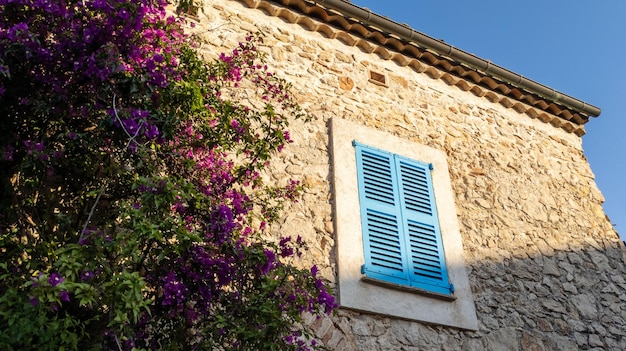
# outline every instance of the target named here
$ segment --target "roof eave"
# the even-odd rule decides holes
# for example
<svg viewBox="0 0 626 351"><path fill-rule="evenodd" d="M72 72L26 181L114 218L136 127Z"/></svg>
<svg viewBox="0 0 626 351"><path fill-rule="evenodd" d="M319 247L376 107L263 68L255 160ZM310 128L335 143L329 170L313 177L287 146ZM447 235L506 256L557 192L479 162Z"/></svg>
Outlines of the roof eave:
<svg viewBox="0 0 626 351"><path fill-rule="evenodd" d="M584 126L590 118L600 115L600 109L508 70L412 29L408 25L404 25L342 0L233 0L243 3L248 7L259 9L271 16L279 17L291 23L298 23L309 29L337 39L350 46L355 45L368 52L375 52L386 60L392 60L404 66L409 66L417 72L428 74L431 78L444 80L447 84L454 85L463 90L510 108L579 136L586 134ZM320 23L315 25L308 21L302 21L303 16ZM375 49L367 43L371 43L382 50Z"/></svg>
<svg viewBox="0 0 626 351"><path fill-rule="evenodd" d="M511 85L542 97L550 101L564 106L587 116L597 117L602 112L599 108L518 74L471 54L415 30L405 25L396 22L366 9L342 0L315 0L314 3L320 4L329 9L335 10L351 18L369 25L373 25L383 31L415 44L417 46L434 51L438 54L449 58L457 62L468 66L507 83Z"/></svg>

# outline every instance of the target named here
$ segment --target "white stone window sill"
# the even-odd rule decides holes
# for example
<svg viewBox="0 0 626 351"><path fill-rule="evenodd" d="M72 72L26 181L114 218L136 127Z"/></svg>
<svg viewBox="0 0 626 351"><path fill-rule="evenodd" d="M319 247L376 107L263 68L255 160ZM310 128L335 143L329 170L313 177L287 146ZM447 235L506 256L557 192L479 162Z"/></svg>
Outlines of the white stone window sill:
<svg viewBox="0 0 626 351"><path fill-rule="evenodd" d="M415 294L434 298L446 301L453 301L457 300L457 297L453 295L448 295L434 292L414 287L398 284L393 283L382 280L372 278L368 277L362 277L361 280L366 283L372 284L391 289L401 290L406 292Z"/></svg>

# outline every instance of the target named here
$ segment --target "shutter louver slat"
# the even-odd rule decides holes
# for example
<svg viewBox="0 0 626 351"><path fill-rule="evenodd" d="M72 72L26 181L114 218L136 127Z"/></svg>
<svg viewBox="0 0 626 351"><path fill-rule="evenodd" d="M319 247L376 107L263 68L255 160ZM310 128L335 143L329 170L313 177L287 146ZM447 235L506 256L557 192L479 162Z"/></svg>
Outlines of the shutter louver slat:
<svg viewBox="0 0 626 351"><path fill-rule="evenodd" d="M401 246L399 234L397 229L398 225L397 220L393 216L376 213L372 211L368 211L367 216L368 227L367 229L369 237L372 265L387 268L401 272L403 271Z"/></svg>
<svg viewBox="0 0 626 351"><path fill-rule="evenodd" d="M402 192L403 190L406 208L410 210L420 212L428 215L432 215L431 202L427 178L425 172L426 170L422 168L412 167L402 162L400 166L402 181Z"/></svg>

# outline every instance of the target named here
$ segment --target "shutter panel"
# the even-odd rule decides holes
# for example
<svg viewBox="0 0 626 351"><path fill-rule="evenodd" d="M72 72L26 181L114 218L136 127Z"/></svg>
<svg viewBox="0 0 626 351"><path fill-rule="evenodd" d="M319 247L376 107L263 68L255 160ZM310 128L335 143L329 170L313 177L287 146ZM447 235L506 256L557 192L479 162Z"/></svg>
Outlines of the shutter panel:
<svg viewBox="0 0 626 351"><path fill-rule="evenodd" d="M451 294L451 287L449 283L439 225L434 198L430 169L429 165L396 155L396 165L399 170L400 196L405 237L409 258L409 272L411 285L427 290L447 294Z"/></svg>
<svg viewBox="0 0 626 351"><path fill-rule="evenodd" d="M429 291L448 295L452 293L452 287L449 283L434 197L429 165L360 144L355 141L359 195L363 236L365 263L362 271L367 277L415 287Z"/></svg>
<svg viewBox="0 0 626 351"><path fill-rule="evenodd" d="M395 173L395 167L392 154L364 146L355 142L357 158L357 171L365 258L364 273L369 277L388 281L400 284L409 284L408 273L408 265L406 259L406 242L401 231L401 220L398 194Z"/></svg>

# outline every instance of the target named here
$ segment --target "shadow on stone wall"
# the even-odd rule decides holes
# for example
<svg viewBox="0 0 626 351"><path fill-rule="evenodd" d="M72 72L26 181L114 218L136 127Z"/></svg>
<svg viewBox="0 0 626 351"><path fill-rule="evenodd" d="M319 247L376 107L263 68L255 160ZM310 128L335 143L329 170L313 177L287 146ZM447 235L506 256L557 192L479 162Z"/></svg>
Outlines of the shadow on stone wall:
<svg viewBox="0 0 626 351"><path fill-rule="evenodd" d="M615 245L604 248L590 246L568 251L556 251L551 255L537 254L527 258L512 258L499 261L474 261L466 256L469 278L479 321L479 331L472 332L341 309L332 317L308 320L322 341L329 347L339 350L458 350L468 351L489 350L515 351L590 350L626 350L626 289L625 248L620 241Z"/></svg>

